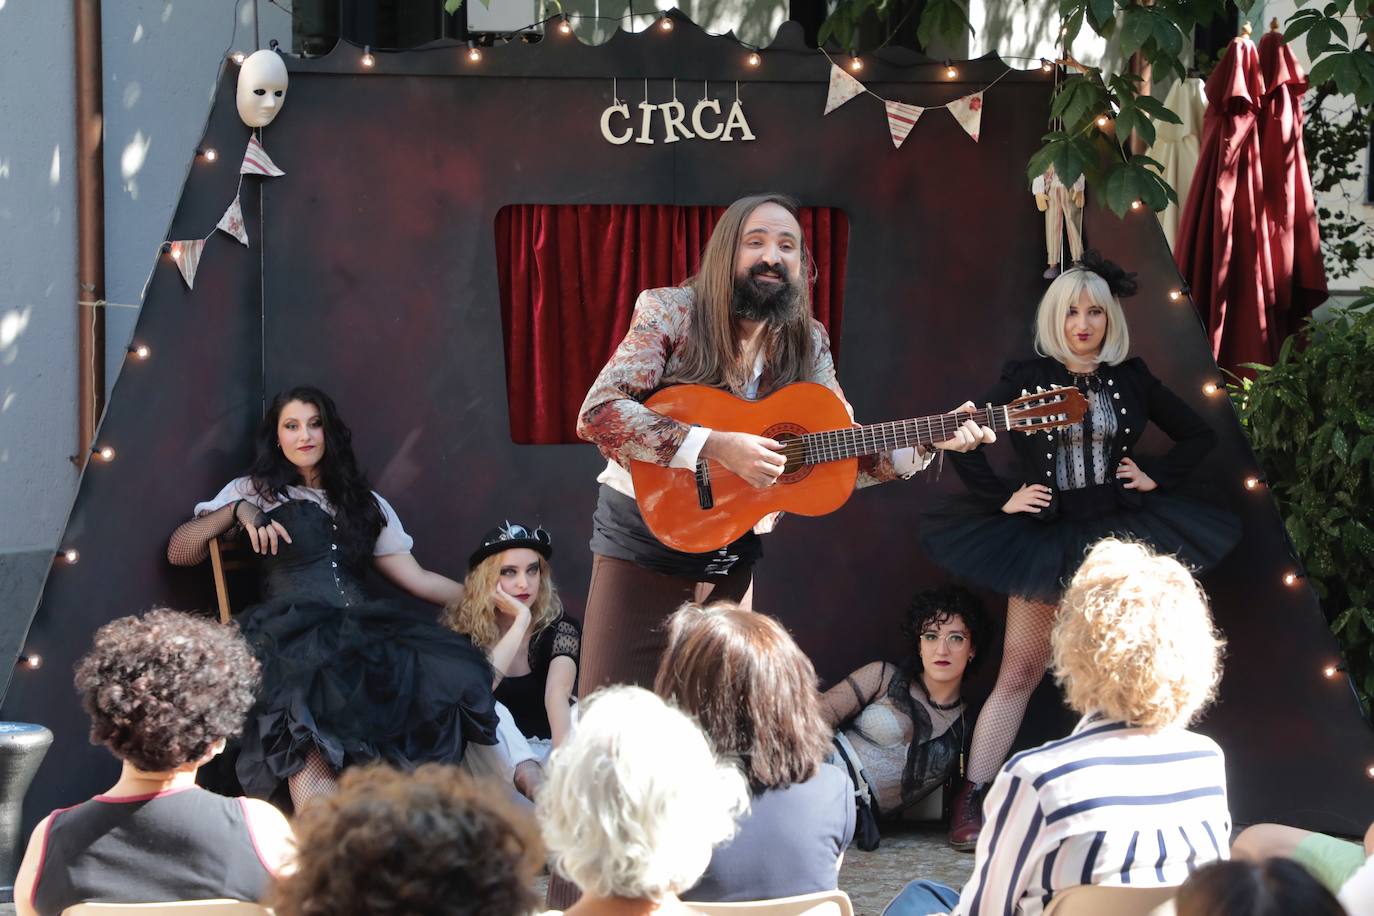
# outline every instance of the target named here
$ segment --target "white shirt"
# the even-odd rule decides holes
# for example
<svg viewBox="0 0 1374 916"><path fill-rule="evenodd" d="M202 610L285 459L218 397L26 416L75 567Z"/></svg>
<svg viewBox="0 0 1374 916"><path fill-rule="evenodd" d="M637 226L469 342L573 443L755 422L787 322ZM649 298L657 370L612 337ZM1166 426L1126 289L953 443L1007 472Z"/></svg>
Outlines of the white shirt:
<svg viewBox="0 0 1374 916"><path fill-rule="evenodd" d="M1337 898L1349 916L1374 916L1374 858L1367 858L1365 862L1342 886Z"/></svg>
<svg viewBox="0 0 1374 916"><path fill-rule="evenodd" d="M1211 739L1179 727L1151 732L1092 713L1081 721L1070 736L1014 756L1002 769L984 801L984 825L978 843L973 873L952 916L1018 915L1039 916L1055 893L1083 884L1110 886L1177 886L1201 865L1229 858L1230 821L1222 750Z"/></svg>
<svg viewBox="0 0 1374 916"><path fill-rule="evenodd" d="M231 481L211 500L196 504L194 511L194 516L202 516L240 499L244 500L267 512L281 505L280 501L263 499L255 490L250 477L244 476ZM383 513L384 524L373 547L373 556L409 553L413 547L413 538L407 534L392 506L376 492L372 492ZM317 504L332 516L334 511L322 489L294 485L287 488L286 493L289 500L306 500Z"/></svg>

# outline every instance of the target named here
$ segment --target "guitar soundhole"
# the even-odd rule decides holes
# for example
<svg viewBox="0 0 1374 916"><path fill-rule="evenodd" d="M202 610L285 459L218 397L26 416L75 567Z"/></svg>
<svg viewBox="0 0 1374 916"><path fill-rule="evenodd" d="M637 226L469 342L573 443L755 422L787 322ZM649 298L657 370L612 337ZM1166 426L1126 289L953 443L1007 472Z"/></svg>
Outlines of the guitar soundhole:
<svg viewBox="0 0 1374 916"><path fill-rule="evenodd" d="M780 423L765 429L761 435L771 438L784 445L784 449L789 455L783 474L778 479L780 483L788 484L798 482L810 474L814 466L803 462L803 444L800 437L808 432L805 428L793 423Z"/></svg>

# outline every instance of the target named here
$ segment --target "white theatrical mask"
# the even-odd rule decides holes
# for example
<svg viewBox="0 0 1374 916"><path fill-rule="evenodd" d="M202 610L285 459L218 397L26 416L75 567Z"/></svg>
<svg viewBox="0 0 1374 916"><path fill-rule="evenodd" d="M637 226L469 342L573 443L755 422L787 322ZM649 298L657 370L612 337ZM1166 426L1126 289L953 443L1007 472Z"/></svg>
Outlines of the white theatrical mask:
<svg viewBox="0 0 1374 916"><path fill-rule="evenodd" d="M265 127L274 120L284 103L288 82L288 73L284 62L277 51L263 49L257 51L246 58L241 66L238 78L236 101L238 113L245 124L253 128Z"/></svg>

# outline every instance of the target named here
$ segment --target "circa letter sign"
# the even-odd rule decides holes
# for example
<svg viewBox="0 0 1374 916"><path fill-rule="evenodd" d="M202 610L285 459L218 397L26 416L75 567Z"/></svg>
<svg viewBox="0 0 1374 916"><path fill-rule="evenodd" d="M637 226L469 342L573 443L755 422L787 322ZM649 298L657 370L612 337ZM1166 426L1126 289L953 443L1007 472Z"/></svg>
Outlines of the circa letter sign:
<svg viewBox="0 0 1374 916"><path fill-rule="evenodd" d="M640 114L637 136L628 104L617 99L601 113L600 126L603 137L611 144L620 145L633 141L639 144L672 143L682 139L697 139L730 142L736 139L750 141L755 139L739 100L733 102L725 119L721 120L720 100L703 98L694 105L689 118L684 104L676 99L658 105L645 101L637 104ZM662 138L656 138L651 130L656 111L662 126Z"/></svg>

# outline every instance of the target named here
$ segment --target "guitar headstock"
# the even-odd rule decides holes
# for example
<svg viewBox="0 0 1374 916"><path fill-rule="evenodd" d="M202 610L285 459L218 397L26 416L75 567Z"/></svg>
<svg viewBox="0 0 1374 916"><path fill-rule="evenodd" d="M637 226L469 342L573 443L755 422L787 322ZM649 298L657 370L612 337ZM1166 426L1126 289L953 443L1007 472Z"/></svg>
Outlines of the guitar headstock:
<svg viewBox="0 0 1374 916"><path fill-rule="evenodd" d="M1067 426L1080 422L1087 411L1087 401L1077 387L1067 386L1027 393L1007 404L1006 411L1008 428L1030 434L1041 430Z"/></svg>

